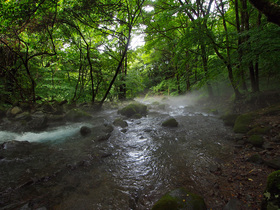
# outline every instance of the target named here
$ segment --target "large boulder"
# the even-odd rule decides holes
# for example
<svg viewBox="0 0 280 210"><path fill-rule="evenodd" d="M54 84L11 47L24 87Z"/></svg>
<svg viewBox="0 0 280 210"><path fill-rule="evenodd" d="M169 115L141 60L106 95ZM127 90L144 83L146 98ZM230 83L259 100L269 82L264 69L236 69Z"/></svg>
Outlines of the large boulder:
<svg viewBox="0 0 280 210"><path fill-rule="evenodd" d="M266 190L265 189L262 205L262 209L265 210L273 210L280 209L280 170L273 172L269 175L267 179L267 183Z"/></svg>
<svg viewBox="0 0 280 210"><path fill-rule="evenodd" d="M178 125L178 123L175 118L170 118L166 120L162 123L162 126L167 127L177 127Z"/></svg>
<svg viewBox="0 0 280 210"><path fill-rule="evenodd" d="M78 121L88 120L92 118L92 116L90 114L79 109L73 109L68 112L67 112L65 117L67 121L77 122Z"/></svg>
<svg viewBox="0 0 280 210"><path fill-rule="evenodd" d="M26 126L26 130L31 131L38 131L45 130L48 126L48 118L45 116L40 116L42 117L35 118L28 122Z"/></svg>
<svg viewBox="0 0 280 210"><path fill-rule="evenodd" d="M152 208L152 210L177 210L181 209L196 210L207 210L206 205L203 198L200 196L190 192L183 188L179 188L172 191L166 194L157 201Z"/></svg>
<svg viewBox="0 0 280 210"><path fill-rule="evenodd" d="M238 116L235 121L234 126L234 132L237 133L247 133L250 129L250 124L253 122L254 116L253 114L245 114Z"/></svg>
<svg viewBox="0 0 280 210"><path fill-rule="evenodd" d="M139 116L145 116L147 113L147 106L143 104L139 103L133 103L119 110L118 113L127 117L134 117L135 115L135 118L139 118Z"/></svg>

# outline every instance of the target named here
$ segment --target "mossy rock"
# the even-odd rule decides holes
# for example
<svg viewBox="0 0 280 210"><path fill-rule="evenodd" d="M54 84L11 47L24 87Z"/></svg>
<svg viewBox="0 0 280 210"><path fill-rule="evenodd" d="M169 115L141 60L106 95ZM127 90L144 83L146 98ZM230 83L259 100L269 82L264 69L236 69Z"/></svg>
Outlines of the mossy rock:
<svg viewBox="0 0 280 210"><path fill-rule="evenodd" d="M260 135L253 135L249 137L248 142L252 144L253 146L260 147L263 145L264 141L263 137Z"/></svg>
<svg viewBox="0 0 280 210"><path fill-rule="evenodd" d="M254 119L254 115L252 114L243 114L239 116L238 116L235 121L234 126L234 132L237 133L247 133L250 129L250 125L253 121Z"/></svg>
<svg viewBox="0 0 280 210"><path fill-rule="evenodd" d="M225 125L228 126L234 126L236 120L238 116L237 114L227 114L221 117L222 121L223 120Z"/></svg>
<svg viewBox="0 0 280 210"><path fill-rule="evenodd" d="M178 127L178 123L175 118L171 118L166 120L162 123L162 126L167 127Z"/></svg>
<svg viewBox="0 0 280 210"><path fill-rule="evenodd" d="M92 116L86 112L83 111L79 109L73 109L66 113L66 117L65 115L66 120L75 122L77 121L88 120L92 118Z"/></svg>
<svg viewBox="0 0 280 210"><path fill-rule="evenodd" d="M260 135L263 135L268 134L271 128L269 127L262 127L258 126L256 127L255 127L248 132L247 134L250 135L258 135L256 134Z"/></svg>
<svg viewBox="0 0 280 210"><path fill-rule="evenodd" d="M116 127L117 126L124 128L128 126L127 122L122 119L118 118L119 119L115 119L113 123Z"/></svg>
<svg viewBox="0 0 280 210"><path fill-rule="evenodd" d="M119 110L118 113L127 117L131 117L138 114L138 115L145 116L147 113L147 106L139 103L132 103L134 104L129 104L129 105Z"/></svg>
<svg viewBox="0 0 280 210"><path fill-rule="evenodd" d="M270 173L267 179L267 184L262 204L262 209L267 210L269 210L280 209L280 170Z"/></svg>
<svg viewBox="0 0 280 210"><path fill-rule="evenodd" d="M189 192L185 189L184 188L180 188L172 191L164 195L160 200L156 202L152 208L152 210L178 210L182 209L195 210L207 210L206 205L203 198L200 196Z"/></svg>

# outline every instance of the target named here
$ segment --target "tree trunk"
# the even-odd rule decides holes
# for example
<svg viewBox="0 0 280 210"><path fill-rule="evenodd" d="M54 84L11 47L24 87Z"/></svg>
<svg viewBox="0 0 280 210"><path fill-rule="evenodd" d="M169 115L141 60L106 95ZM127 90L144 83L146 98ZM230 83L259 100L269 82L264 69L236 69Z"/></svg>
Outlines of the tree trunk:
<svg viewBox="0 0 280 210"><path fill-rule="evenodd" d="M239 70L241 77L242 85L242 89L245 91L249 90L248 89L246 83L245 77L245 73L244 69L242 65L242 60L243 52L240 46L242 44L241 33L243 30L243 29L240 24L239 11L239 6L238 1L240 0L235 0L235 11L236 23L236 27L238 34L238 48L237 50L238 54L238 58L239 62L237 66L237 67Z"/></svg>
<svg viewBox="0 0 280 210"><path fill-rule="evenodd" d="M121 69L122 65L123 62L127 53L128 48L131 36L131 34L132 26L129 26L129 31L126 45L124 50L120 61L116 69L115 74L109 85L109 86L104 96L100 102L99 106L101 107L106 99L116 79Z"/></svg>

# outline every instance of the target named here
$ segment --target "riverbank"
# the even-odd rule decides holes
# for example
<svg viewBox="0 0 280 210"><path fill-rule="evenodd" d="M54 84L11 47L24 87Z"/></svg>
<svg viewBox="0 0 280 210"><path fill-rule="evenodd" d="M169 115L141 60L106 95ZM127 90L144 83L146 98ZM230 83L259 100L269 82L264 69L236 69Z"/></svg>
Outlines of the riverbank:
<svg viewBox="0 0 280 210"><path fill-rule="evenodd" d="M203 192L206 202L214 209L219 209L218 203L225 202L234 209L262 209L262 203L264 199L264 194L267 184L268 175L273 172L280 169L280 102L279 92L270 92L268 93L262 93L243 100L232 103L229 102L223 103L212 102L203 104L204 109L209 109L209 107L217 107L221 109L223 114L222 118L227 126L231 127L235 131L236 135L232 140L235 145L233 158L215 168L210 172L216 175L214 182L214 187L211 191L206 190ZM241 116L238 121L243 125L239 125L237 121L238 116Z"/></svg>

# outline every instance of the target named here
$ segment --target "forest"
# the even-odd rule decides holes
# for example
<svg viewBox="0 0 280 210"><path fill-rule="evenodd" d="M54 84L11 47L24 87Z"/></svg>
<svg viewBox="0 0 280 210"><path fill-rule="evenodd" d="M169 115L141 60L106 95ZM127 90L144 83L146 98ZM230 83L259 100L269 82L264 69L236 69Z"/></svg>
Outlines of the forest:
<svg viewBox="0 0 280 210"><path fill-rule="evenodd" d="M227 90L233 91L233 97L237 99L245 95L279 87L280 47L279 4L271 1L223 0L175 0L85 0L81 1L71 0L7 0L1 2L0 25L0 76L1 96L0 100L2 104L13 104L20 101L33 103L37 101L66 100L70 103L79 102L90 102L102 105L105 100L119 100L130 99L140 94L173 95L185 94L193 90L203 89L208 96L219 96Z"/></svg>
<svg viewBox="0 0 280 210"><path fill-rule="evenodd" d="M280 171L280 0L0 0L0 205L0 209L190 209L280 209Z"/></svg>

